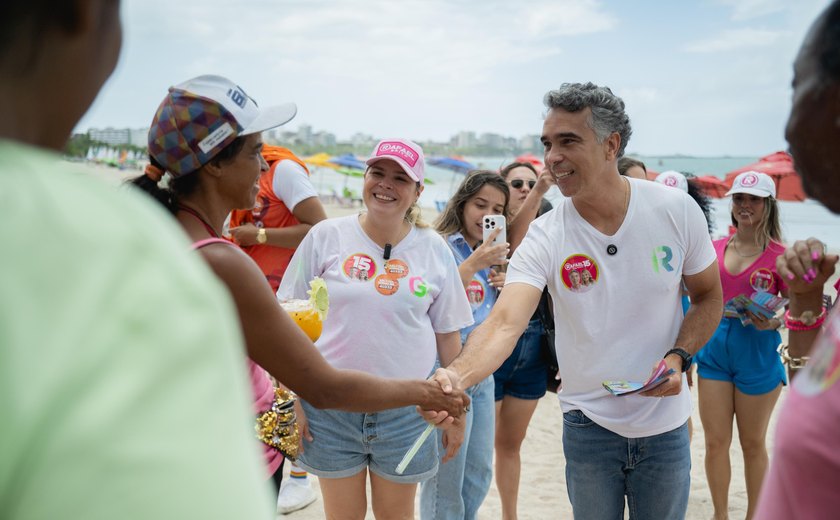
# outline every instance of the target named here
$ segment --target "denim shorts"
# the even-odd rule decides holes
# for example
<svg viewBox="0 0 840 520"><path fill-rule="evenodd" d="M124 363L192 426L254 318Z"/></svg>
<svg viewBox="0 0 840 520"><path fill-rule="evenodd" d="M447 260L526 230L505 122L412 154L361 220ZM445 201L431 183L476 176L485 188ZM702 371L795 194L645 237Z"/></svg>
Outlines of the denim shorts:
<svg viewBox="0 0 840 520"><path fill-rule="evenodd" d="M743 326L738 318L723 318L711 339L695 356L699 376L707 379L730 382L743 394L756 395L768 393L777 387L779 383L786 384L787 380L784 368L777 350L781 340L778 331L760 331L751 325Z"/></svg>
<svg viewBox="0 0 840 520"><path fill-rule="evenodd" d="M542 351L542 338L544 331L540 320L531 320L528 326L518 341L512 353L494 373L495 387L495 401L501 401L505 395L527 400L536 400L545 396L548 371L548 366Z"/></svg>
<svg viewBox="0 0 840 520"><path fill-rule="evenodd" d="M438 470L438 448L433 436L423 444L402 475L398 475L395 470L405 454L425 429L427 424L412 406L371 413L356 413L333 410L319 410L301 400L314 441L310 442L303 438L304 451L297 460L300 467L321 478L343 478L355 475L367 467L375 474L395 483L418 483L432 477Z"/></svg>
<svg viewBox="0 0 840 520"><path fill-rule="evenodd" d="M567 487L575 518L624 518L625 495L630 519L659 520L681 519L685 517L689 497L691 460L687 424L662 434L639 438L626 438L604 428L593 421L580 410L572 410L563 414L563 447L566 460L566 475Z"/></svg>

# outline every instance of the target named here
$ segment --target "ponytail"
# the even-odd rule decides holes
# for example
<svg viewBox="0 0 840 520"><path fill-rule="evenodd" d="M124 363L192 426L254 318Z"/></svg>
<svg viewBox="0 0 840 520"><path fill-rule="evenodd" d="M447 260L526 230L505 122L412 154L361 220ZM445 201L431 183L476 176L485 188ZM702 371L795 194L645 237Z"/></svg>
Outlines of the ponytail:
<svg viewBox="0 0 840 520"><path fill-rule="evenodd" d="M127 182L146 193L163 205L168 210L173 214L177 213L178 204L177 200L179 196L187 195L195 190L198 184L199 175L184 175L173 179L171 174L164 179L165 168L156 160L150 156L150 163L146 168L143 175L128 180Z"/></svg>
<svg viewBox="0 0 840 520"><path fill-rule="evenodd" d="M421 208L417 202L414 202L407 212L406 211L405 219L408 223L418 228L427 228L431 226L423 220Z"/></svg>

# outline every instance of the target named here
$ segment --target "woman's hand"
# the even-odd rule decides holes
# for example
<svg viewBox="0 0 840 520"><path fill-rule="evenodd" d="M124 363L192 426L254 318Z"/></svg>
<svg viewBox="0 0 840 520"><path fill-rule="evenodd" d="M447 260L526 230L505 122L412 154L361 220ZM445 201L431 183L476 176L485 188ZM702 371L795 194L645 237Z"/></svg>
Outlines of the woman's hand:
<svg viewBox="0 0 840 520"><path fill-rule="evenodd" d="M498 272L494 269L491 268L489 278L489 283L491 287L494 287L500 291L503 287L505 282L506 276L506 272Z"/></svg>
<svg viewBox="0 0 840 520"><path fill-rule="evenodd" d="M238 245L245 246L250 246L258 244L257 239L257 235L260 228L250 223L248 223L241 226L231 228L229 231L231 236Z"/></svg>
<svg viewBox="0 0 840 520"><path fill-rule="evenodd" d="M840 257L825 253L825 245L819 240L813 237L803 241L797 241L785 250L783 254L778 256L776 262L777 271L788 287L789 293L803 294L817 291L822 294L824 284L835 273L835 265Z"/></svg>
<svg viewBox="0 0 840 520"><path fill-rule="evenodd" d="M309 442L313 442L314 438L311 433L308 427L308 420L300 402L299 398L294 401L294 407L296 419L296 423L298 427L300 438L300 442L299 449L300 453L304 453L304 445L303 440L305 439Z"/></svg>
<svg viewBox="0 0 840 520"><path fill-rule="evenodd" d="M498 236L503 228L497 228L488 236L488 240L474 250L467 260L472 263L474 268L478 271L497 265L505 265L507 262L507 256L509 253L509 243L493 244L493 240Z"/></svg>
<svg viewBox="0 0 840 520"><path fill-rule="evenodd" d="M781 325L781 320L775 317L767 318L765 316L747 311L746 313L749 318L751 323L756 329L764 331L769 330L777 330Z"/></svg>

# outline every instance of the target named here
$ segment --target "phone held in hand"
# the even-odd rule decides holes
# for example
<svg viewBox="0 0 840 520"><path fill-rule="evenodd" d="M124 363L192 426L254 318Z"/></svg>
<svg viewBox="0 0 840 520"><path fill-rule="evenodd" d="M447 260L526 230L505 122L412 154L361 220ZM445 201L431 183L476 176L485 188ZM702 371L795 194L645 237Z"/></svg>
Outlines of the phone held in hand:
<svg viewBox="0 0 840 520"><path fill-rule="evenodd" d="M501 229L501 231L492 242L495 245L507 243L506 234L506 220L504 215L485 215L483 218L483 242L487 243L491 234L497 229Z"/></svg>

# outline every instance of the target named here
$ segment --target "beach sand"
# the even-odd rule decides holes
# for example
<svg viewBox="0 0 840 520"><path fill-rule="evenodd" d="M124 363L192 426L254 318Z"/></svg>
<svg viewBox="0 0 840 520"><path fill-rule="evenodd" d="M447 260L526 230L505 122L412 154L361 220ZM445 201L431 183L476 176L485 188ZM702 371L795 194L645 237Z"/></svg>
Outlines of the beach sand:
<svg viewBox="0 0 840 520"><path fill-rule="evenodd" d="M565 463L562 447L562 416L555 394L547 394L539 403L522 447L522 467L519 500L519 517L523 520L535 520L572 518L571 507L567 496L565 482ZM713 509L704 470L704 438L697 407L697 388L692 389L694 433L691 444L692 459L691 486L687 519L707 519L712 517ZM732 518L742 517L746 514L747 500L743 472L743 458L735 430L730 455L732 467L732 479L729 492L730 514ZM300 511L277 517L295 520L324 519L323 505L316 477L312 476L314 488L319 497L313 504ZM501 519L501 507L498 493L494 482L479 512L478 518L484 520ZM81 164L80 168L116 184L126 178L140 173L135 171L120 171L112 168ZM329 217L334 217L359 212L360 208L343 206L331 199L323 201ZM768 449L772 453L773 440L778 412L787 395L785 387L771 419L768 436ZM431 223L438 213L433 209L423 208L423 218ZM368 518L374 518L368 506Z"/></svg>

